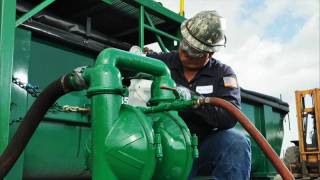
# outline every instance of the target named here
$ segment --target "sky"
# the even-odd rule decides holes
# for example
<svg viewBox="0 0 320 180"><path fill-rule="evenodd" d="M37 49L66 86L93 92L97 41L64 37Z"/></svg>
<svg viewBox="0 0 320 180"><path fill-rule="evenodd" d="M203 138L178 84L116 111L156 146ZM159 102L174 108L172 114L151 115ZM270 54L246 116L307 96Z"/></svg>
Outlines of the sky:
<svg viewBox="0 0 320 180"><path fill-rule="evenodd" d="M239 83L242 88L281 98L290 105L290 112L289 114L291 131L289 131L289 123L284 123L285 135L285 146L289 146L288 141L298 138L297 133L294 92L297 90L303 90L316 88L320 88L319 32L320 27L319 22L319 0L185 0L185 14L187 18L191 17L198 12L205 10L215 10L226 19L226 35L228 39L227 47L214 55L215 58L232 67L237 75ZM179 0L158 0L166 7L175 12L179 12ZM288 116L285 121L288 122Z"/></svg>

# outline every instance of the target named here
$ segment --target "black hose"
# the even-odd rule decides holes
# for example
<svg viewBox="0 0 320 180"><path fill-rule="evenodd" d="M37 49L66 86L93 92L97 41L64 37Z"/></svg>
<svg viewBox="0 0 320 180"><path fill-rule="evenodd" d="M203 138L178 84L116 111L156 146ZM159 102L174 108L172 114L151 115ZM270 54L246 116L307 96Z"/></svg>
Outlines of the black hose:
<svg viewBox="0 0 320 180"><path fill-rule="evenodd" d="M32 105L17 130L13 137L4 151L0 157L0 179L3 179L11 169L25 148L34 133L36 129L48 110L56 101L59 98L65 94L73 90L73 89L69 81L68 75L64 76L53 82L46 88L42 92Z"/></svg>

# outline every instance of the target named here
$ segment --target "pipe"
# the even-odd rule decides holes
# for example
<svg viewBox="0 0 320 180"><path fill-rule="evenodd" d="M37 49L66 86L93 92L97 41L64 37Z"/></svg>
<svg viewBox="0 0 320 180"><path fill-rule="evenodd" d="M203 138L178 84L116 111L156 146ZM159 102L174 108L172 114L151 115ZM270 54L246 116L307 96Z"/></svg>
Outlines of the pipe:
<svg viewBox="0 0 320 180"><path fill-rule="evenodd" d="M98 94L92 96L91 99L92 109L91 114L92 142L92 172L91 170L93 180L102 179L115 180L117 179L110 165L110 162L107 161L107 154L105 150L107 145L105 143L106 139L114 124L119 117L121 106L121 102L122 96L115 94ZM104 108L98 108L102 106Z"/></svg>
<svg viewBox="0 0 320 180"><path fill-rule="evenodd" d="M64 76L51 83L39 96L35 101L25 116L19 127L8 145L1 155L0 158L0 179L3 179L11 169L25 148L35 131L41 121L45 115L47 111L54 103L58 98L69 92L73 90L72 84L67 77L68 76Z"/></svg>
<svg viewBox="0 0 320 180"><path fill-rule="evenodd" d="M103 50L99 55L97 59L96 65L102 64L106 65L108 64L116 67L122 70L129 70L137 72L141 72L149 74L155 76L166 76L171 77L170 75L170 71L166 65L162 61L147 57L138 55L125 51L113 48L109 48L104 50Z"/></svg>
<svg viewBox="0 0 320 180"><path fill-rule="evenodd" d="M234 105L222 99L211 97L213 98L206 97L208 98L202 98L198 100L199 105L200 104L210 104L215 106L219 106L225 109L231 113L240 123L245 129L254 139L258 144L262 150L269 159L273 165L277 170L284 180L294 180L294 177L285 165L281 160L273 149L264 137L249 120L241 111L234 107Z"/></svg>
<svg viewBox="0 0 320 180"><path fill-rule="evenodd" d="M151 91L151 98L149 103L156 104L162 101L168 101L176 99L174 95L171 91L169 91L159 88L161 86L165 86L173 88L176 86L175 82L171 79L171 75L170 71L166 65L162 61L147 57L138 55L128 52L120 50L113 48L108 48L101 52L98 57L95 66L91 69L97 69L93 71L99 71L103 69L109 68L109 70L116 68L123 70L120 72L127 71L137 73L144 73L149 74L155 77L152 84ZM122 85L117 84L109 88L122 88ZM92 84L91 81L96 81L95 78L89 78L90 84ZM97 73L92 72L91 75L95 74ZM107 83L104 87L108 87ZM105 66L101 67L99 70L99 66ZM89 87L89 93L91 91ZM99 81L96 82L99 84ZM120 76L120 74L116 76ZM112 79L111 77L108 79Z"/></svg>

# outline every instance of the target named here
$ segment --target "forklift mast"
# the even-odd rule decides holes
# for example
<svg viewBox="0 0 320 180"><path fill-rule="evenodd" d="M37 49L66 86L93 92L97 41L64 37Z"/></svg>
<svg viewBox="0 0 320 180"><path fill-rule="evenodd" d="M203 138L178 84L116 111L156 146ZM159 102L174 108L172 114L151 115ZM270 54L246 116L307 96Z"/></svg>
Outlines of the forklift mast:
<svg viewBox="0 0 320 180"><path fill-rule="evenodd" d="M303 177L320 177L320 132L319 134L320 127L320 89L316 89L297 91L295 92L296 100L297 120L298 124L299 138L299 148L300 154L301 172Z"/></svg>

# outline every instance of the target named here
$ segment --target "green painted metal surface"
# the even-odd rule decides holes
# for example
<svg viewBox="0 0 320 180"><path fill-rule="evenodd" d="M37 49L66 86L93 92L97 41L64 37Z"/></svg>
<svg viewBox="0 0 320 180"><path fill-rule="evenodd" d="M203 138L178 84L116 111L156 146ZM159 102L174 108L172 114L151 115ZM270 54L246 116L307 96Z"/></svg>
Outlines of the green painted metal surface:
<svg viewBox="0 0 320 180"><path fill-rule="evenodd" d="M48 121L46 121L41 123L33 136L26 149L25 152L23 167L23 177L31 179L46 179L50 178L57 179L65 179L72 178L74 179L87 178L91 177L87 163L87 152L86 148L89 141L91 132L90 127L76 125L72 123L63 123Z"/></svg>
<svg viewBox="0 0 320 180"><path fill-rule="evenodd" d="M86 163L87 155L86 147L91 133L90 126L90 120L88 115L72 112L62 112L51 109L47 114L33 136L26 149L24 155L23 172L24 178L35 179L33 178L47 179L48 177L61 179L70 178L76 178L90 177L90 173ZM30 45L28 53L30 60L22 62L29 66L27 78L30 83L37 85L42 89L46 87L51 82L63 74L67 73L80 66L91 66L95 60L91 57L87 56L80 52L72 50L68 48L50 43L36 38L33 38L29 40ZM74 92L60 98L57 103L61 105L66 105L81 106L90 105L89 99L85 96L86 92ZM30 107L35 98L26 94L28 105ZM21 46L19 47L27 49L27 46ZM23 32L31 34L28 30Z"/></svg>
<svg viewBox="0 0 320 180"><path fill-rule="evenodd" d="M186 125L183 121L178 115L177 111L171 111L163 113L156 113L148 115L155 121L154 125L154 129L155 133L159 133L161 137L161 143L162 145L163 157L157 161L157 167L152 179L187 179L192 166L193 158L193 149L191 145L191 138L189 130Z"/></svg>
<svg viewBox="0 0 320 180"><path fill-rule="evenodd" d="M77 113L55 112L48 112L44 121L36 132L24 153L24 157L22 165L24 177L33 178L37 177L42 178L51 177L55 178L86 177L90 177L90 158L88 158L88 147L90 147L91 127L91 121L88 116ZM85 55L79 52L34 38L32 38L29 44L21 40L21 44L15 44L26 51L17 53L24 57L25 65L21 65L28 69L28 81L43 88L51 81L60 75L70 71L76 67L93 64L93 58ZM261 103L247 102L242 102L242 111L249 117L267 138L278 153L280 150L282 133L281 126L284 113ZM153 128L148 121L153 122L160 119L154 118L158 115L148 115L148 117L143 118L135 114L144 114L136 109L132 110L131 106L121 107L119 111L127 112L114 119L119 120L119 124L129 121L134 121L134 119L140 119L138 123L134 126L129 123L132 128L138 128L145 137L152 136L147 134L141 129ZM253 175L256 177L265 177L273 175L274 171L254 142L253 145ZM124 57L131 57L132 61L116 63L119 67L120 71L128 71L125 67L129 66L133 68L137 68L137 71L146 71L161 76L168 73L166 69L156 70L161 63L146 64L139 69L136 64L131 62L139 62L141 57L125 52ZM58 100L59 104L81 105L90 103L85 96L86 92L80 92L67 95ZM161 83L161 78L155 78L155 82L153 86L153 96L161 102L165 103L174 98L173 94L158 95L163 92L157 92ZM162 137L168 134L162 129L160 132L164 134L160 139L162 143L162 158L165 158L167 152L165 145L167 140ZM170 121L175 122L175 128L181 127L175 117L170 118L168 114L160 115L171 120ZM111 96L119 96L117 95L97 95L102 97L104 103ZM129 163L141 167L141 161L134 161ZM28 106L35 99L29 95L28 98ZM131 143L132 154L141 153L140 151L136 152L132 149L135 145ZM118 87L122 89L122 84L111 82ZM157 167L156 172L162 173L163 169ZM105 144L98 148L105 151ZM99 142L105 142L106 138L100 138ZM107 105L116 108L115 103ZM173 86L172 82L167 82L167 85ZM101 109L99 113L103 113L104 105ZM157 161L154 148L154 160ZM108 158L112 158L104 154L103 157ZM25 35L31 34L24 30ZM107 66L101 66L102 71ZM143 144L142 138L138 144ZM162 82L165 83L167 80L163 78ZM188 139L183 143L190 143ZM188 152L192 152L191 146ZM125 130L130 129L128 125ZM17 35L18 39L23 38ZM155 62L149 59L148 62ZM101 127L101 131L106 130ZM272 131L278 135L276 137ZM162 165L164 169L167 165ZM106 62L101 60L102 64ZM94 102L100 104L100 101ZM112 133L118 133L117 130ZM127 138L130 134L125 135ZM29 62L26 58L30 58ZM99 79L95 80L99 83ZM269 124L268 128L265 124ZM161 100L164 97L169 97ZM160 149L159 156L161 157ZM142 153L146 155L149 153ZM133 174L137 172L132 171ZM154 139L149 142L155 141Z"/></svg>
<svg viewBox="0 0 320 180"><path fill-rule="evenodd" d="M141 5L139 8L139 46L142 50L143 49L145 44L144 43L144 38L145 24L145 20L144 15L145 11L144 6Z"/></svg>
<svg viewBox="0 0 320 180"><path fill-rule="evenodd" d="M28 73L29 80L32 84L37 85L42 89L46 87L50 83L62 75L67 73L78 67L85 66L89 66L93 64L94 60L93 58L85 55L78 51L75 51L62 46L58 46L53 44L36 38L32 38L31 45L30 58L29 75ZM57 121L71 121L77 123L89 123L88 116L84 114L74 113L67 113L58 111L52 108L46 115L46 120ZM89 101L86 97L86 92L82 91L83 92L73 92L60 98L57 102L60 105L71 105L76 106L85 107L89 105ZM35 98L28 95L28 104L30 107ZM44 59L44 54L46 56Z"/></svg>
<svg viewBox="0 0 320 180"><path fill-rule="evenodd" d="M28 81L28 73L30 57L30 53L31 33L20 29L15 30L15 41L13 69L13 77L20 79L23 83ZM11 111L9 127L10 127L9 136L11 138L20 124L21 119L25 114L27 110L27 95L26 91L22 89L18 86L16 84L12 84L11 108ZM17 162L11 171L7 176L6 179L22 179L23 164L24 160L24 155L22 154Z"/></svg>
<svg viewBox="0 0 320 180"><path fill-rule="evenodd" d="M174 21L182 23L185 19L184 17L179 15L168 9L164 7L157 2L150 0L122 0L124 1L131 4L138 6L140 6L142 5L146 8L151 12L159 16L160 17L165 17L170 19Z"/></svg>
<svg viewBox="0 0 320 180"><path fill-rule="evenodd" d="M257 128L267 140L273 148L278 155L280 155L281 148L283 137L283 122L284 118L287 113L276 108L263 104L256 102L252 102L244 101L241 106L243 108L241 109ZM252 148L252 179L261 178L266 178L268 179L274 177L277 173L271 163L266 157L259 147L251 137ZM249 135L243 129L240 125L237 125L237 128L244 132L248 137Z"/></svg>
<svg viewBox="0 0 320 180"><path fill-rule="evenodd" d="M170 71L168 68L162 61L147 57L143 56L136 55L136 54L121 50L120 50L113 48L108 48L100 53L98 57L96 62L96 66L101 65L110 65L115 66L121 70L127 70L132 71L136 73L146 73L157 77L167 79L165 80L169 81L173 82L170 75Z"/></svg>
<svg viewBox="0 0 320 180"><path fill-rule="evenodd" d="M178 36L172 35L168 33L157 28L156 27L152 21L152 19L149 14L149 13L146 12L151 12L161 17L163 17L181 23L185 20L185 18L165 8L158 3L153 1L147 0L136 0L134 1L122 0L127 3L132 4L138 8L139 10L139 26L138 30L139 40L139 47L143 49L145 42L144 36L145 34L145 30L148 30L154 33L159 44L159 45L163 52L167 52L168 50L166 49L176 49L176 46L172 46L166 47L165 44L160 36L162 36L170 40L165 42L168 44L173 40L179 43L180 39L179 33ZM115 2L112 0L105 0L106 3L111 5ZM145 19L147 19L147 21L150 25L145 24Z"/></svg>
<svg viewBox="0 0 320 180"><path fill-rule="evenodd" d="M146 29L151 31L157 34L171 39L176 41L180 42L180 38L176 37L165 32L159 30L153 27L148 25L144 25Z"/></svg>
<svg viewBox="0 0 320 180"><path fill-rule="evenodd" d="M120 116L116 121L110 132L106 138L104 143L105 147L105 151L106 157L114 173L118 179L131 179L133 176L136 179L149 179L152 177L156 164L156 160L154 144L154 137L152 131L152 120L148 118L140 111L130 106L123 105L121 109Z"/></svg>
<svg viewBox="0 0 320 180"><path fill-rule="evenodd" d="M111 5L114 1L115 0L101 0L104 2Z"/></svg>
<svg viewBox="0 0 320 180"><path fill-rule="evenodd" d="M17 20L15 24L17 28L17 26L18 26L36 14L52 3L56 0L44 0L44 1L30 11L22 16Z"/></svg>
<svg viewBox="0 0 320 180"><path fill-rule="evenodd" d="M193 140L183 121L178 117L176 112L161 113L161 111L175 108L179 109L181 104L165 104L172 102L175 98L172 92L159 89L160 85L175 87L174 82L170 80L170 75L167 69L160 63L147 59L148 63L141 64L141 57L126 52L120 53L120 58L131 60L114 63L122 73L115 69L108 71L110 67L105 65L101 57L100 66L94 66L98 71L104 78L94 78L93 85L89 91L92 97L92 102L86 97L87 91L71 93L59 99L57 104L64 105L71 105L85 107L92 106L99 107L90 115L71 112L63 112L51 109L37 130L20 159L6 179L36 178L45 179L49 177L58 179L75 178L91 178L90 169L93 170L94 179L100 179L122 177L126 179L134 177L160 179L176 179L180 177L184 178L191 166L192 159L197 153ZM26 110L35 99L15 85L11 86L11 75L25 74L25 80L44 89L51 81L79 66L91 66L96 58L70 48L32 37L31 32L18 30L14 42L15 10L15 1L2 0L1 4L0 75L0 92L2 96L0 107L0 151L6 146L9 137L15 130ZM283 135L282 122L286 113L268 105L252 101L242 101L242 111L248 116L267 139L276 151L279 154ZM132 75L127 67L157 76L152 86L150 104L159 105L147 110L138 109L127 105L121 105L121 94L107 94L114 91L123 94L124 90L118 77ZM178 40L179 34L171 35L156 28L156 24L152 25L152 21L148 14L157 15L181 23L184 18L166 9L155 2L147 0L124 1L144 10L140 12L140 41L139 46L144 46L144 29L158 33L158 42L161 35L164 46L169 49L173 49L177 47L173 40ZM271 178L276 172L255 143L252 143L252 153L253 165L252 174L254 178ZM104 86L102 82L113 85L109 89ZM105 0L108 4L113 4L114 0ZM99 89L105 92L97 95ZM145 25L145 16L149 25ZM128 169L128 173L124 173L124 168ZM12 109L10 114L10 103Z"/></svg>
<svg viewBox="0 0 320 180"><path fill-rule="evenodd" d="M134 176L134 179L186 179L192 166L193 152L194 150L191 143L190 133L186 125L176 112L152 113L147 116L140 110L134 107L127 105L122 105L119 118L116 120L107 136L106 136L104 145L106 157L108 164L113 171L111 177L104 168L104 178L112 179L116 177L119 179L130 179ZM100 179L102 176L96 176L96 178Z"/></svg>
<svg viewBox="0 0 320 180"><path fill-rule="evenodd" d="M120 70L124 69L136 73L146 73L154 76L158 80L153 82L152 89L152 98L155 103L160 103L164 101L174 101L175 97L172 91L160 89L160 86L163 85L174 88L175 84L170 75L170 72L166 65L161 61L110 48L105 50L100 53L94 66L86 69L84 73L84 77L89 84L88 95L91 99L92 139L91 151L92 161L92 179L125 179L131 177L136 177L139 179L150 179L152 176L161 179L173 179L180 178L185 179L188 175L192 163L191 138L190 134L183 121L179 119L183 126L184 130L180 133L169 129L169 124L160 128L166 129L168 134L175 134L179 137L184 137L176 139L171 136L166 136L161 133L157 134L157 126L154 131L151 124L146 132L141 132L141 127L136 127L137 123L130 124L129 118L132 122L133 114L121 112L122 93L121 92L122 86ZM142 144L133 146L136 142L150 133L155 135L158 145L154 148L155 141L149 137ZM164 165L160 166L159 174L155 173L155 157L162 157ZM141 121L147 121L141 111L137 118ZM181 157L175 155L180 149L184 155ZM173 146L177 140L179 144L186 144L183 146ZM152 117L162 122L161 117L158 113L157 117ZM165 151L162 156L161 148L158 146L162 146ZM149 127L145 122L144 128ZM171 122L174 120L166 120L166 122ZM176 120L179 114L175 114ZM123 150L125 146L127 151ZM128 129L130 126L133 130ZM159 140L160 136L163 140ZM129 149L126 148L130 145Z"/></svg>
<svg viewBox="0 0 320 180"><path fill-rule="evenodd" d="M161 37L157 34L156 35L156 36L158 43L160 47L163 52L168 52L168 51L163 42ZM147 12L145 12L145 16L148 22L153 29L154 29L156 28L150 16Z"/></svg>
<svg viewBox="0 0 320 180"><path fill-rule="evenodd" d="M109 94L103 91L106 90L112 90L121 89L122 87L119 70L113 64L105 65L103 63L99 63L94 66L88 70L86 70L86 78L89 83L88 95L89 93L91 99L92 137L92 179L116 179L117 175L112 169L111 163L107 161L107 153L105 153L105 141L107 136L110 132L119 116L121 104L121 94Z"/></svg>
<svg viewBox="0 0 320 180"><path fill-rule="evenodd" d="M8 143L9 131L10 107L11 101L11 85L13 62L14 47L15 27L15 13L16 1L8 0L1 0L0 3L0 93L1 97L0 106L0 151L1 153Z"/></svg>
<svg viewBox="0 0 320 180"><path fill-rule="evenodd" d="M193 100L188 101L180 100L176 100L176 101L164 103L160 103L160 104L156 106L147 107L140 107L141 110L145 113L155 113L160 112L174 110L178 110L176 111L182 110L187 108L191 108L194 104L195 106L195 102L191 101Z"/></svg>

